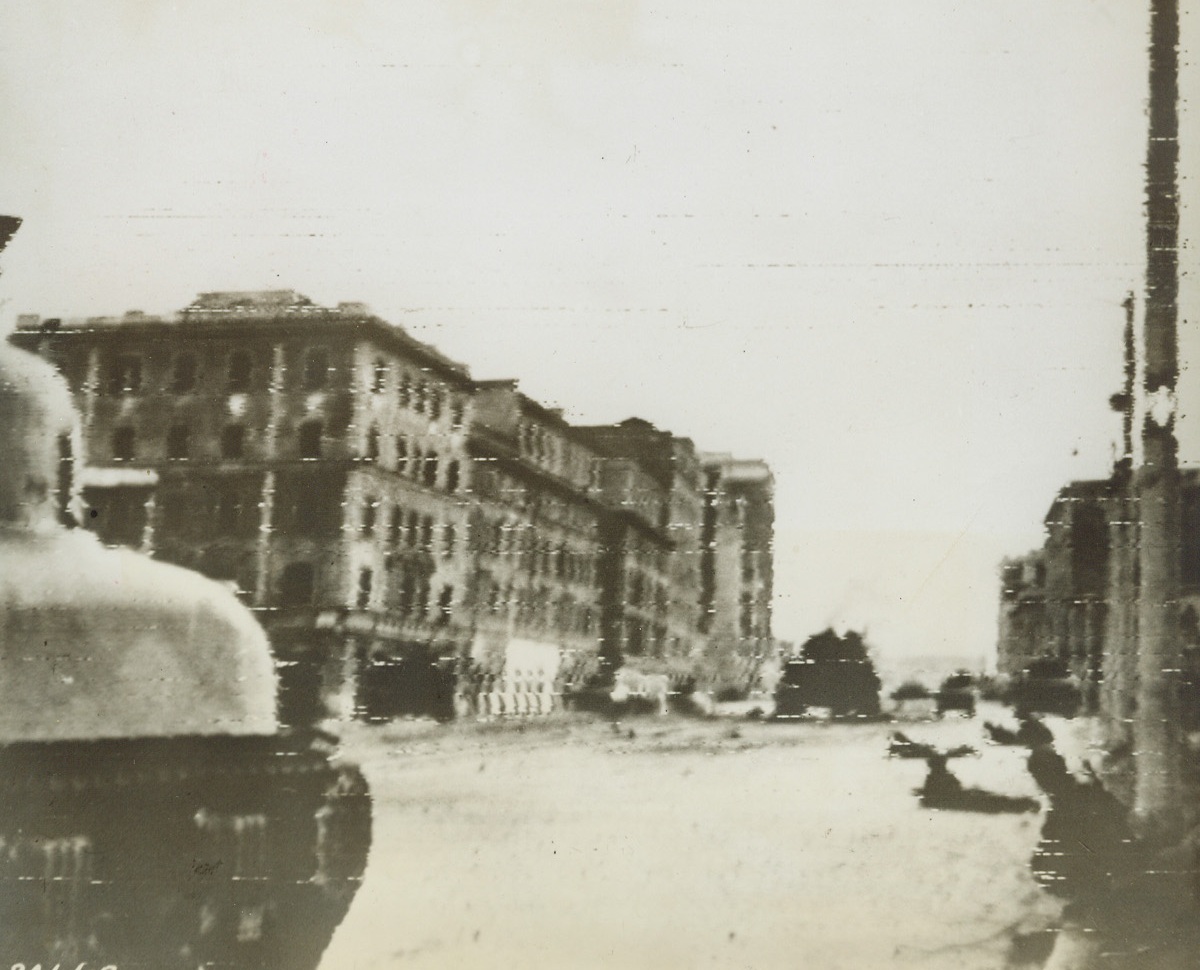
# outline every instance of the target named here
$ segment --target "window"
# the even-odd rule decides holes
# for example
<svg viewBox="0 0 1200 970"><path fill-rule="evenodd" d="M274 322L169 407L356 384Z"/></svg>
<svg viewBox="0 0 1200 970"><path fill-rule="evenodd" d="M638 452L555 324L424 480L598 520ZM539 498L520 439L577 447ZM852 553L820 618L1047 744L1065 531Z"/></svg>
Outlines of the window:
<svg viewBox="0 0 1200 970"><path fill-rule="evenodd" d="M176 356L174 362L171 388L174 393L186 393L193 390L195 386L198 367L196 357L190 353L184 353Z"/></svg>
<svg viewBox="0 0 1200 970"><path fill-rule="evenodd" d="M246 430L244 426L239 424L230 424L223 429L221 439L221 453L223 458L235 460L244 458Z"/></svg>
<svg viewBox="0 0 1200 970"><path fill-rule="evenodd" d="M426 408L426 403L428 391L428 387L424 381L419 381L415 387L413 405L414 409L419 413L424 413Z"/></svg>
<svg viewBox="0 0 1200 970"><path fill-rule="evenodd" d="M365 567L360 569L358 576L358 585L356 599L356 608L363 610L368 609L370 605L373 581L373 571L369 568Z"/></svg>
<svg viewBox="0 0 1200 970"><path fill-rule="evenodd" d="M312 391L325 387L328 376L329 366L327 351L323 348L312 348L306 353L303 372L303 383L304 389Z"/></svg>
<svg viewBox="0 0 1200 970"><path fill-rule="evenodd" d="M450 409L451 421L453 427L457 429L462 427L464 419L464 404L462 400L456 397L452 401Z"/></svg>
<svg viewBox="0 0 1200 970"><path fill-rule="evenodd" d="M378 357L374 363L372 379L372 393L383 393L385 389L388 367L386 361Z"/></svg>
<svg viewBox="0 0 1200 970"><path fill-rule="evenodd" d="M432 517L424 517L421 522L420 537L420 548L427 551L432 551L433 535L434 524Z"/></svg>
<svg viewBox="0 0 1200 970"><path fill-rule="evenodd" d="M306 606L312 603L314 588L314 570L312 564L305 562L292 562L285 567L281 575L279 592L281 606Z"/></svg>
<svg viewBox="0 0 1200 970"><path fill-rule="evenodd" d="M446 490L452 493L457 492L459 487L460 469L458 460L453 460L448 463L446 473Z"/></svg>
<svg viewBox="0 0 1200 970"><path fill-rule="evenodd" d="M627 634L627 644L626 648L629 654L639 655L644 651L644 641L645 637L642 623L638 620L633 620L630 624Z"/></svg>
<svg viewBox="0 0 1200 970"><path fill-rule="evenodd" d="M378 461L380 453L380 437L378 429L373 426L368 431L366 439L364 455L365 460L373 462Z"/></svg>
<svg viewBox="0 0 1200 970"><path fill-rule="evenodd" d="M430 388L428 399L428 413L430 418L435 421L440 418L442 410L442 398L440 389L435 386Z"/></svg>
<svg viewBox="0 0 1200 970"><path fill-rule="evenodd" d="M130 426L122 426L115 429L112 436L112 451L114 460L133 460L135 456L135 429Z"/></svg>
<svg viewBox="0 0 1200 970"><path fill-rule="evenodd" d="M423 481L426 486L431 487L435 487L437 483L438 469L438 459L436 455L431 455L425 459L423 470Z"/></svg>
<svg viewBox="0 0 1200 970"><path fill-rule="evenodd" d="M453 524L445 524L443 531L443 548L445 557L453 557L456 541L456 532Z"/></svg>
<svg viewBox="0 0 1200 970"><path fill-rule="evenodd" d="M402 519L402 510L397 506L393 506L390 511L388 525L388 539L390 543L394 545L399 544L403 528Z"/></svg>
<svg viewBox="0 0 1200 970"><path fill-rule="evenodd" d="M412 401L412 394L413 388L411 379L407 374L403 374L399 382L398 389L398 403L401 408L410 408Z"/></svg>
<svg viewBox="0 0 1200 970"><path fill-rule="evenodd" d="M232 393L247 392L250 388L253 369L253 358L249 352L240 350L233 352L230 356L228 366L228 391Z"/></svg>
<svg viewBox="0 0 1200 970"><path fill-rule="evenodd" d="M374 530L377 516L378 501L372 497L368 497L362 509L361 526L361 531L364 536L372 534Z"/></svg>
<svg viewBox="0 0 1200 970"><path fill-rule="evenodd" d="M190 430L187 424L177 424L169 427L167 438L167 458L176 460L189 458L189 446Z"/></svg>
<svg viewBox="0 0 1200 970"><path fill-rule="evenodd" d="M298 429L300 458L308 460L321 458L323 429L323 424L318 420L310 420L301 424Z"/></svg>
<svg viewBox="0 0 1200 970"><path fill-rule="evenodd" d="M396 469L398 473L405 474L408 470L408 444L406 438L402 435L397 435L395 439L396 455Z"/></svg>
<svg viewBox="0 0 1200 970"><path fill-rule="evenodd" d="M418 595L416 607L416 612L419 617L423 617L427 615L429 609L430 591L430 585L428 579L424 578L420 582L418 589Z"/></svg>
<svg viewBox="0 0 1200 970"><path fill-rule="evenodd" d="M442 587L438 599L438 604L439 622L443 624L449 623L451 617L454 591L452 586L447 585Z"/></svg>
<svg viewBox="0 0 1200 970"><path fill-rule="evenodd" d="M135 394L140 391L142 378L142 363L141 358L135 355L122 355L115 358L111 365L108 384L109 394Z"/></svg>
<svg viewBox="0 0 1200 970"><path fill-rule="evenodd" d="M399 612L404 616L408 616L412 611L414 599L414 580L412 574L405 574L402 579L398 604Z"/></svg>
<svg viewBox="0 0 1200 970"><path fill-rule="evenodd" d="M406 517L405 536L405 544L411 547L416 545L419 537L419 515L414 511L410 511Z"/></svg>

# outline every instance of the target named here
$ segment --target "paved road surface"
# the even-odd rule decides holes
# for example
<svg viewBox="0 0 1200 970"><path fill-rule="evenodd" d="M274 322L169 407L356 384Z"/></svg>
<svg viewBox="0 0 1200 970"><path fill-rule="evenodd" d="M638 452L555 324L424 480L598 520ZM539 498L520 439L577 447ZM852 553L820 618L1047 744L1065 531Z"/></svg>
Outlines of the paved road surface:
<svg viewBox="0 0 1200 970"><path fill-rule="evenodd" d="M377 799L375 845L361 892L322 962L327 970L390 968L615 968L621 970L704 968L851 970L898 967L994 970L1005 965L1013 935L1034 931L1052 921L1058 908L1038 890L1026 867L1039 835L1041 815L983 816L923 810L910 792L924 777L924 762L886 759L887 726L693 721L672 717L631 720L618 731L600 721L536 725L349 727L346 753L365 768ZM1016 795L1036 794L1018 750L983 746L979 719L906 726L912 737L940 744L977 743L982 756L951 763L963 781Z"/></svg>

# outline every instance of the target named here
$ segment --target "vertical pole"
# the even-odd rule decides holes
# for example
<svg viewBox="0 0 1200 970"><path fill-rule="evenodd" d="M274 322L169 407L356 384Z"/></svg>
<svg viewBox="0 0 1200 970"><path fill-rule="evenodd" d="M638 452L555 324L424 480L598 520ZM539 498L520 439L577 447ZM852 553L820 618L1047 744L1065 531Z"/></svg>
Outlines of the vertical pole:
<svg viewBox="0 0 1200 970"><path fill-rule="evenodd" d="M1179 207L1178 198L1178 0L1151 0L1149 131L1146 165L1147 246L1143 386L1147 410L1142 424L1143 458L1135 478L1141 524L1139 551L1140 581L1136 703L1134 734L1136 770L1134 816L1146 836L1167 838L1178 828L1181 818L1181 755L1178 688L1181 657L1178 624L1179 564L1179 489L1173 401L1178 370L1178 337L1177 332Z"/></svg>

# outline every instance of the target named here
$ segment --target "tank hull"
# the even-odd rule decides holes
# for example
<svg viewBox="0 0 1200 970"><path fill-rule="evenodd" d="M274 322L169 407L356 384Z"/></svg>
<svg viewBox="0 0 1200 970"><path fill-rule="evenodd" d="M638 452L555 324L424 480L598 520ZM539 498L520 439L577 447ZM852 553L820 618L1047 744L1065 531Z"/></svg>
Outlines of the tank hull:
<svg viewBox="0 0 1200 970"><path fill-rule="evenodd" d="M0 950L7 964L48 967L187 968L315 968L356 892L364 870L370 841L371 819L367 785L357 769L334 762L314 736L198 737L11 744L0 747Z"/></svg>

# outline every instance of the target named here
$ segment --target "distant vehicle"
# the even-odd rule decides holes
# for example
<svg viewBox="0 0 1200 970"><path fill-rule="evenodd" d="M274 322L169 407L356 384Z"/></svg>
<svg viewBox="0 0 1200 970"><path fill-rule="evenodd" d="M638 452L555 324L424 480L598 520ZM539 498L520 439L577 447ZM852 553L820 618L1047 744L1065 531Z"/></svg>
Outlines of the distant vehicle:
<svg viewBox="0 0 1200 970"><path fill-rule="evenodd" d="M949 711L962 711L969 717L974 716L976 707L973 679L970 674L960 671L946 678L935 695L938 716L942 715Z"/></svg>
<svg viewBox="0 0 1200 970"><path fill-rule="evenodd" d="M1021 712L1053 714L1068 718L1074 717L1078 712L1082 702L1082 696L1076 680L1072 677L1066 662L1052 658L1043 658L1032 662L1015 679L1010 692L1010 699L1015 709Z"/></svg>

